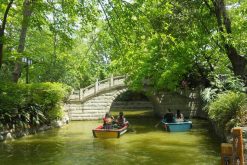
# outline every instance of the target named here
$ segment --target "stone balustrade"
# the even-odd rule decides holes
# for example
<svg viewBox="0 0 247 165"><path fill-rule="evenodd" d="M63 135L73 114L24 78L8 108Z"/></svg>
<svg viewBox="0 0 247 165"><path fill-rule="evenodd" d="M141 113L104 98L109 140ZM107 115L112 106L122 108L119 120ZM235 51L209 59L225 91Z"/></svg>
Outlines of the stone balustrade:
<svg viewBox="0 0 247 165"><path fill-rule="evenodd" d="M110 78L100 81L97 80L95 83L85 88L79 90L75 90L64 107L70 118L70 120L93 120L98 119L103 117L105 113L110 111L111 106L121 106L113 103L117 96L124 92L128 90L128 89L125 83L125 77L121 76L115 77L111 76ZM146 94L149 99L150 103L149 105L144 105L144 102L134 106L139 106L139 108L148 107L152 107L156 116L161 116L167 112L167 109L171 109L175 113L177 109L180 109L183 114L187 117L193 117L197 116L201 117L204 115L200 107L200 100L198 99L199 95L197 90L181 90L173 92L169 91L162 91L158 94L151 93L147 94L148 93L147 86L144 86L143 89L144 94ZM125 104L126 108L130 105ZM125 108L121 105L124 110ZM143 104L141 107L140 104Z"/></svg>
<svg viewBox="0 0 247 165"><path fill-rule="evenodd" d="M124 84L125 78L125 76L119 76L115 77L111 76L110 78L103 80L100 81L96 80L97 81L93 84L84 88L78 90L74 90L72 94L69 98L70 101L82 101L82 102L87 99L91 97L107 90L109 90L120 87L125 87L125 82Z"/></svg>
<svg viewBox="0 0 247 165"><path fill-rule="evenodd" d="M85 88L78 90L74 91L72 95L70 97L68 102L64 106L65 111L67 112L70 119L71 120L95 120L101 118L105 115L105 113L110 111L111 105L117 96L126 91L125 78L124 76L120 76L116 77L111 76L110 78L100 81L97 80L95 83Z"/></svg>

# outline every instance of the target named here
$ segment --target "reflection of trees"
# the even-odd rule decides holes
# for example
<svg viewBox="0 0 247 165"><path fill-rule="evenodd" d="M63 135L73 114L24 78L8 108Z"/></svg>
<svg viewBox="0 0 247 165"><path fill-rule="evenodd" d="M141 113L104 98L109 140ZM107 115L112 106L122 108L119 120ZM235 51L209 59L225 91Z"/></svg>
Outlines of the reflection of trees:
<svg viewBox="0 0 247 165"><path fill-rule="evenodd" d="M116 151L118 150L120 145L119 144L118 139L94 139L93 142L93 146L94 150L105 150Z"/></svg>

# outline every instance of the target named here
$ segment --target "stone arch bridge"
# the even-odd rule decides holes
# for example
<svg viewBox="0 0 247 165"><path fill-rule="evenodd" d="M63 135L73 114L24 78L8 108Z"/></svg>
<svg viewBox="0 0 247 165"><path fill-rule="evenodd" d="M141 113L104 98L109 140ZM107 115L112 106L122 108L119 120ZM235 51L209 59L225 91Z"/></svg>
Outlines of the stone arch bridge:
<svg viewBox="0 0 247 165"><path fill-rule="evenodd" d="M110 78L100 81L97 81L93 84L85 88L79 90L73 91L73 92L69 98L68 102L64 105L65 109L67 112L70 119L71 120L93 120L98 119L103 117L105 113L110 111L111 105L115 98L124 92L127 91L127 87L125 84L125 77L123 76L119 76L115 77L111 76Z"/></svg>
<svg viewBox="0 0 247 165"><path fill-rule="evenodd" d="M93 84L87 87L83 88L79 90L75 90L70 96L68 101L64 106L65 112L67 112L70 120L95 120L103 117L105 113L110 111L112 103L113 103L117 96L127 91L128 89L125 83L125 76L119 76L115 77L111 76L110 78L101 81L97 81ZM205 114L201 111L200 104L200 100L198 96L198 90L189 90L185 89L183 90L178 90L174 92L162 91L158 93L154 94L149 94L147 95L149 99L153 106L154 114L161 116L162 114L166 113L168 109L170 109L175 112L179 108L185 116L191 117L196 116L200 117L204 117ZM145 94L146 89L143 89Z"/></svg>

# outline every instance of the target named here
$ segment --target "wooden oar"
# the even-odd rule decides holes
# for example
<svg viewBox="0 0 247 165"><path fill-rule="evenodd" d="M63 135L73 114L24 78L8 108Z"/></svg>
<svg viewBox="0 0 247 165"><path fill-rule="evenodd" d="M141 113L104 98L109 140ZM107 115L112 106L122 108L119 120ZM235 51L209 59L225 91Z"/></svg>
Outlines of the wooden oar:
<svg viewBox="0 0 247 165"><path fill-rule="evenodd" d="M127 124L129 125L128 130L131 132L137 132L135 130L130 123Z"/></svg>
<svg viewBox="0 0 247 165"><path fill-rule="evenodd" d="M157 128L162 121L162 120L158 122L154 127Z"/></svg>

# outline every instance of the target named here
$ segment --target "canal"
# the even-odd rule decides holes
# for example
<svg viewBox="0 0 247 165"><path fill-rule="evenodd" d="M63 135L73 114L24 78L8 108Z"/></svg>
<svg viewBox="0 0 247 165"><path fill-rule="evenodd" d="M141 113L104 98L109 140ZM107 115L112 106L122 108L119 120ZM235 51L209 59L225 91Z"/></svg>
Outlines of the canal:
<svg viewBox="0 0 247 165"><path fill-rule="evenodd" d="M130 131L125 134L119 139L94 139L91 130L101 123L101 121L84 121L72 122L60 129L55 129L9 142L0 143L0 165L86 165L124 165L128 164L137 165L220 165L220 141L211 133L212 131L205 120L193 119L193 127L190 132L176 133L168 133L163 131L161 127L155 127L159 119L151 118L145 111L140 114L133 114L126 112L126 115L131 124Z"/></svg>

